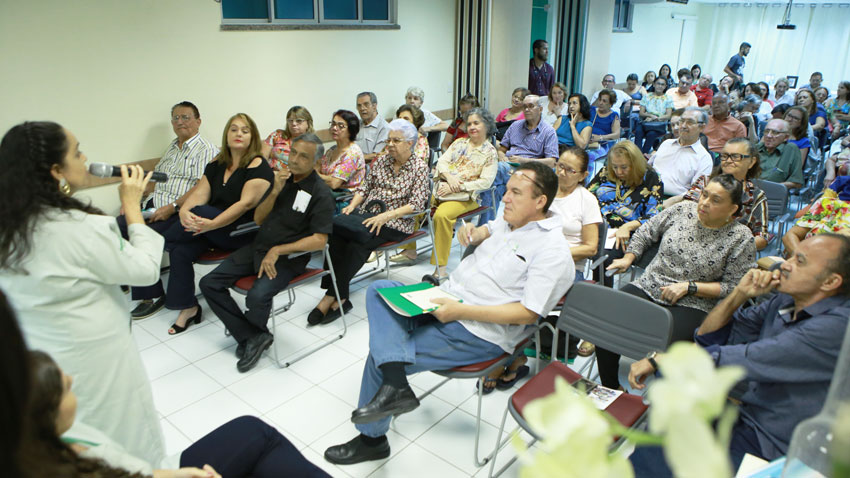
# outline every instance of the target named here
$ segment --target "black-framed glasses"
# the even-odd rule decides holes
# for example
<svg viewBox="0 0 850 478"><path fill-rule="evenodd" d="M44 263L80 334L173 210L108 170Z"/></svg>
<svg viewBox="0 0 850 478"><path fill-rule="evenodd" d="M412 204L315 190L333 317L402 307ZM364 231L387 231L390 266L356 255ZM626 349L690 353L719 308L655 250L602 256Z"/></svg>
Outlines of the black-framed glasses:
<svg viewBox="0 0 850 478"><path fill-rule="evenodd" d="M750 158L752 155L747 155L736 153L719 153L718 156L721 162L731 162L736 163L741 161L746 158Z"/></svg>

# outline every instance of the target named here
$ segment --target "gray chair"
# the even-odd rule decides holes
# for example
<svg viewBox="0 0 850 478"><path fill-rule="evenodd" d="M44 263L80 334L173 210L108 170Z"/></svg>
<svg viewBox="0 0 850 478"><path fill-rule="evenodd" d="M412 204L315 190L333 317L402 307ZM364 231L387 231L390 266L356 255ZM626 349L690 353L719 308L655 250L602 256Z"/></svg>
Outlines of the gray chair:
<svg viewBox="0 0 850 478"><path fill-rule="evenodd" d="M665 351L672 339L673 317L669 310L651 302L623 292L587 282L578 282L570 289L556 327L568 335L575 334L599 346L633 359L641 359L650 351ZM540 439L521 414L525 405L532 400L551 394L554 390L554 379L559 376L572 383L580 379L580 375L555 359L511 396L503 416L493 452L488 476L498 476L514 462L516 458L512 459L494 474L497 454L510 440L501 440L509 411L519 425L533 437L532 443ZM624 393L605 409L625 427L640 427L645 418L647 407L640 396ZM620 444L621 438L612 444L612 449Z"/></svg>
<svg viewBox="0 0 850 478"><path fill-rule="evenodd" d="M789 200L789 195L788 190L785 185L769 181L758 179L753 179L754 184L763 191L767 200L768 210L768 222L772 225L775 230L775 235L779 240L777 254L781 254L782 244L781 240L788 222L792 216L787 212Z"/></svg>

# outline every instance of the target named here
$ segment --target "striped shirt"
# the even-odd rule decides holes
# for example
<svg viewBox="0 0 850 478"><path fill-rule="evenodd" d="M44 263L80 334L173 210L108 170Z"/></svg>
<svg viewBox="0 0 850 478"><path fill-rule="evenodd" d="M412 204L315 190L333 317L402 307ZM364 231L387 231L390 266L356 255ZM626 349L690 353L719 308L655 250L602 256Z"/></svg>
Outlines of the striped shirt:
<svg viewBox="0 0 850 478"><path fill-rule="evenodd" d="M219 150L215 145L203 138L198 133L184 143L182 148L178 147L178 138L173 140L156 166L154 171L166 173L169 181L163 182L157 182L153 193L144 200L143 205L153 199L153 207L158 208L175 202L193 187L201 177L207 164L218 154Z"/></svg>
<svg viewBox="0 0 850 478"><path fill-rule="evenodd" d="M542 121L532 130L528 129L526 119L514 121L508 129L502 139L500 145L505 147L509 150L505 153L507 157L516 156L531 158L558 158L558 139L555 131L552 126Z"/></svg>

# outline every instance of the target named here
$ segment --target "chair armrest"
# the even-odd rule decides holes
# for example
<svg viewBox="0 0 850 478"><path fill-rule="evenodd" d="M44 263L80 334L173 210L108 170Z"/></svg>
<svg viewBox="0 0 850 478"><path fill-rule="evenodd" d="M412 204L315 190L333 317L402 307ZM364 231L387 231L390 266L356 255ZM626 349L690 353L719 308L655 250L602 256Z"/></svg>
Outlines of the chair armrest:
<svg viewBox="0 0 850 478"><path fill-rule="evenodd" d="M259 230L260 226L254 222L250 222L238 226L228 235L231 237L235 237L248 234L255 232Z"/></svg>
<svg viewBox="0 0 850 478"><path fill-rule="evenodd" d="M605 254L604 254L590 264L590 270L595 269L601 265L604 261L608 259L609 255Z"/></svg>

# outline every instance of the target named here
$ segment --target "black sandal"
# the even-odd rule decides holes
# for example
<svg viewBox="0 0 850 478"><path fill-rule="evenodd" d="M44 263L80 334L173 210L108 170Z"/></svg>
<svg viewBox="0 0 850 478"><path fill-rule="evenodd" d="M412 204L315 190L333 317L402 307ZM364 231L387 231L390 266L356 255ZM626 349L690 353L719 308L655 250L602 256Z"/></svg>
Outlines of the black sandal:
<svg viewBox="0 0 850 478"><path fill-rule="evenodd" d="M487 377L483 377L477 384L476 387L482 387L482 394L485 395L489 394L495 390L498 386L499 379ZM478 388L476 388L477 393Z"/></svg>
<svg viewBox="0 0 850 478"><path fill-rule="evenodd" d="M198 308L197 312L191 317L187 320L186 325L181 327L175 322L170 328L174 330L174 334L169 331L169 335L176 335L182 333L188 329L192 324L199 324L202 320L202 308L199 303L197 306Z"/></svg>

